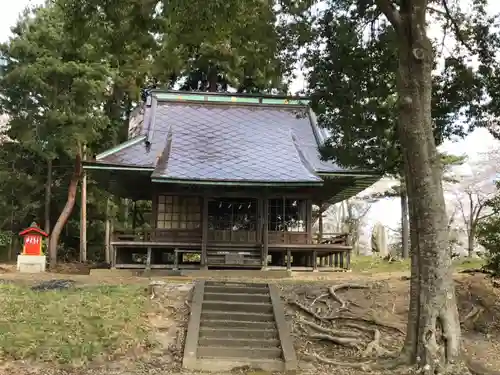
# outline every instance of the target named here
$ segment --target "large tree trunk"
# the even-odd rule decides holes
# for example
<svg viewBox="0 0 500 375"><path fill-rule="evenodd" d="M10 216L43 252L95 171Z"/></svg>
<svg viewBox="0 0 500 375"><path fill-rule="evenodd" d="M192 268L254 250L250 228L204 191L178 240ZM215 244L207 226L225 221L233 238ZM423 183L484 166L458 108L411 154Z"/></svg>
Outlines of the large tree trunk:
<svg viewBox="0 0 500 375"><path fill-rule="evenodd" d="M110 208L111 206L110 199L109 196L106 202L106 211L105 232L105 262L108 264L112 263L111 262L111 253L110 249L111 235L111 219Z"/></svg>
<svg viewBox="0 0 500 375"><path fill-rule="evenodd" d="M474 254L475 240L476 230L474 222L469 225L468 236L468 257L472 257Z"/></svg>
<svg viewBox="0 0 500 375"><path fill-rule="evenodd" d="M452 271L451 256L447 250L448 242L447 219L442 183L442 168L433 135L431 109L433 51L431 43L426 34L426 1L418 0L401 7L399 30L399 50L398 87L400 111L399 126L399 136L403 151L408 195L410 202L410 221L412 225L412 274L410 292L412 297L409 314L408 335L403 352L427 374L441 373L444 367L455 362L460 356L460 327Z"/></svg>
<svg viewBox="0 0 500 375"><path fill-rule="evenodd" d="M75 161L74 171L68 189L68 194L67 201L51 233L49 247L49 263L51 268L55 267L57 263L57 249L60 235L64 227L72 212L75 203L78 184L81 174L81 155L77 154Z"/></svg>
<svg viewBox="0 0 500 375"><path fill-rule="evenodd" d="M409 234L409 215L408 198L406 189L401 189L400 193L401 209L401 216L402 238L402 259L409 259L409 245L410 241Z"/></svg>
<svg viewBox="0 0 500 375"><path fill-rule="evenodd" d="M51 229L50 226L51 201L52 187L52 160L48 158L47 163L47 168L46 185L45 192L44 223L44 229L46 233L50 234ZM47 249L50 245L50 236L47 240Z"/></svg>

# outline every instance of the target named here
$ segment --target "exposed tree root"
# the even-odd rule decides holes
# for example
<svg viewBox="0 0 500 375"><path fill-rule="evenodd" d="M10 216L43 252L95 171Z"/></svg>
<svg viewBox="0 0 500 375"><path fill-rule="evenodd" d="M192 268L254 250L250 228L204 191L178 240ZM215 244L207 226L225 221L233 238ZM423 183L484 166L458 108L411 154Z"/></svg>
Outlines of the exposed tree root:
<svg viewBox="0 0 500 375"><path fill-rule="evenodd" d="M303 319L300 322L322 333L330 335L340 337L344 337L357 338L361 335L360 334L355 332L343 330L339 330L329 329L321 326L313 322Z"/></svg>
<svg viewBox="0 0 500 375"><path fill-rule="evenodd" d="M297 307L300 311L312 317L315 321L300 318L298 322L303 331L302 335L312 339L330 341L334 344L358 350L360 358L366 358L362 362L355 359L351 362L347 359L343 361L334 360L316 353L311 350L304 352L304 356L330 366L346 367L363 371L380 371L385 372L393 370L422 374L433 374L464 375L468 374L479 375L500 375L500 371L494 371L487 368L480 362L473 360L464 350L455 361L446 362L446 350L450 350L446 334L446 325L442 326L443 322L439 321L435 322L435 328L428 330L422 338L427 352L423 355L430 366L425 366L422 362L414 364L415 359L405 351L398 353L391 351L382 344L382 328L395 331L404 335L406 330L402 323L383 321L375 316L366 312L359 315L349 308L356 304L339 296L341 289L367 289L371 286L356 284L342 284L328 288L328 293L311 293L304 301L296 300L289 301L290 305ZM460 320L461 324L476 320L484 311L482 306L473 306L469 312ZM330 312L323 312L313 306L320 301L330 307ZM332 307L332 299L336 307Z"/></svg>
<svg viewBox="0 0 500 375"><path fill-rule="evenodd" d="M405 334L404 328L398 325L382 321L374 317L350 316L342 316L337 314L328 316L322 316L317 313L310 308L304 305L297 300L293 300L288 303L297 307L311 316L321 321L343 320L360 321L364 322L378 326L394 330L402 334Z"/></svg>
<svg viewBox="0 0 500 375"><path fill-rule="evenodd" d="M396 324L393 324L388 322L384 322L374 317L347 316L334 316L325 318L328 320L343 320L360 321L378 326L384 328L394 330L402 334L406 334L404 328Z"/></svg>
<svg viewBox="0 0 500 375"><path fill-rule="evenodd" d="M491 370L487 368L481 363L472 359L469 355L464 354L464 356L465 364L469 371L474 375L500 375L500 371L497 371Z"/></svg>
<svg viewBox="0 0 500 375"><path fill-rule="evenodd" d="M332 286L328 289L330 294L335 300L341 304L341 306L338 310L338 311L345 310L347 309L350 303L350 302L345 300L338 296L337 291L344 289L369 289L369 286L360 284L356 284L348 283L346 284L341 284L336 286Z"/></svg>
<svg viewBox="0 0 500 375"><path fill-rule="evenodd" d="M304 305L298 301L296 300L292 300L288 302L288 303L297 307L303 311L307 313L311 316L321 321L327 321L328 319L318 314L310 308Z"/></svg>
<svg viewBox="0 0 500 375"><path fill-rule="evenodd" d="M463 324L470 320L476 320L479 316L484 310L484 308L482 307L472 306L471 310L466 316L461 319L460 323Z"/></svg>
<svg viewBox="0 0 500 375"><path fill-rule="evenodd" d="M316 339L321 340L330 341L336 344L354 348L360 351L363 344L363 341L358 339L352 338L347 338L337 337L326 334L308 334L307 336L312 339Z"/></svg>
<svg viewBox="0 0 500 375"><path fill-rule="evenodd" d="M393 353L386 349L381 346L380 343L381 335L379 330L378 329L374 329L374 336L373 340L369 343L368 344L365 350L363 351L362 356L364 357L368 357L372 355L373 354L378 357L383 356L392 355Z"/></svg>
<svg viewBox="0 0 500 375"><path fill-rule="evenodd" d="M315 353L311 353L307 352L303 354L305 355L305 356L316 360L324 364L326 364L341 367L347 367L359 369L363 371L371 371L373 364L372 362L360 362L356 363L346 362L342 362L329 359L321 356Z"/></svg>

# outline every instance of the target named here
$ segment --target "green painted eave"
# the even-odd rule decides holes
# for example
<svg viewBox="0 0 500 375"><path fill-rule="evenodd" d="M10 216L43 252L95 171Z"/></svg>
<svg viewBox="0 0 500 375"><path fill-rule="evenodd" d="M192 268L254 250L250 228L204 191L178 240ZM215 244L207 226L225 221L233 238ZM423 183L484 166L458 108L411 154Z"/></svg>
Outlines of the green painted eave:
<svg viewBox="0 0 500 375"><path fill-rule="evenodd" d="M171 92L157 91L153 90L152 93L155 98L159 101L188 102L224 103L231 104L231 103L242 104L268 105L291 106L305 106L309 105L310 101L308 98L295 97L262 96L256 95L255 96L239 94L230 95L226 94L201 93L179 92Z"/></svg>
<svg viewBox="0 0 500 375"><path fill-rule="evenodd" d="M379 175L374 175L368 176L364 176L356 176L353 181L352 184L333 196L329 201L333 204L350 198L360 193L371 186L383 177Z"/></svg>
<svg viewBox="0 0 500 375"><path fill-rule="evenodd" d="M267 187L317 187L323 185L323 181L313 182L278 182L256 181L234 181L212 180L194 180L180 179L158 178L152 178L152 182L159 183L181 184L194 185L217 186L251 186L260 187L258 186Z"/></svg>
<svg viewBox="0 0 500 375"><path fill-rule="evenodd" d="M130 139L125 142L124 142L119 145L109 149L97 155L96 156L96 160L98 161L111 155L122 150L139 143L145 141L146 137L147 136L141 136Z"/></svg>
<svg viewBox="0 0 500 375"><path fill-rule="evenodd" d="M324 172L318 171L317 175L324 179L329 179L333 178L333 179L341 177L367 178L375 178L379 179L383 177L383 174L376 173L372 172L358 171L353 171L331 172Z"/></svg>
<svg viewBox="0 0 500 375"><path fill-rule="evenodd" d="M154 168L151 167L133 166L118 165L99 163L87 161L82 163L85 170L99 170L122 171L128 171L149 172L153 172Z"/></svg>

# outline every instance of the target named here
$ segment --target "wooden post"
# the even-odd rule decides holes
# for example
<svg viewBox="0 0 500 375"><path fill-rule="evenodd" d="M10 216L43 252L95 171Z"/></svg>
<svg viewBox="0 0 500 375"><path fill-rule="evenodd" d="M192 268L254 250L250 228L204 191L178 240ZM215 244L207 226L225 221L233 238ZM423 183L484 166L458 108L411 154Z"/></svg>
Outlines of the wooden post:
<svg viewBox="0 0 500 375"><path fill-rule="evenodd" d="M110 208L110 200L108 197L106 205L106 211L105 232L105 262L108 264L112 263L111 262L111 244L110 246L111 238L111 229Z"/></svg>
<svg viewBox="0 0 500 375"><path fill-rule="evenodd" d="M317 251L315 250L313 250L312 255L312 262L313 272L317 272L318 271L317 262Z"/></svg>
<svg viewBox="0 0 500 375"><path fill-rule="evenodd" d="M286 263L287 271L291 271L291 252L290 248L288 248L286 253L287 255Z"/></svg>
<svg viewBox="0 0 500 375"><path fill-rule="evenodd" d="M306 223L307 239L307 243L309 244L313 243L312 222L312 200L306 200Z"/></svg>
<svg viewBox="0 0 500 375"><path fill-rule="evenodd" d="M263 233L262 240L263 244L262 245L262 269L266 271L268 264L268 253L269 255L268 247L269 243L268 218L268 213L269 201L266 196L263 201L262 230L262 235Z"/></svg>
<svg viewBox="0 0 500 375"><path fill-rule="evenodd" d="M323 212L324 214L322 207L323 205L321 201L319 207L320 207L319 211L318 228L318 243L322 243L323 237Z"/></svg>
<svg viewBox="0 0 500 375"><path fill-rule="evenodd" d="M134 198L132 205L132 228L135 234L136 225L137 205L137 203L135 199Z"/></svg>
<svg viewBox="0 0 500 375"><path fill-rule="evenodd" d="M46 242L47 249L49 248L50 236L51 227L50 229L51 208L51 204L52 184L52 159L47 159L47 174L46 178L45 197L45 202L44 213L45 219L44 228L45 232L49 234L49 237L47 237Z"/></svg>
<svg viewBox="0 0 500 375"><path fill-rule="evenodd" d="M81 188L81 207L80 214L81 212L80 223L80 262L86 262L87 260L87 212L87 175L85 171L83 171L82 183ZM83 150L83 159L86 160L86 148L84 145Z"/></svg>
<svg viewBox="0 0 500 375"><path fill-rule="evenodd" d="M201 255L200 262L203 269L208 269L207 245L208 243L208 197L205 195L203 195L202 210L202 238Z"/></svg>
<svg viewBox="0 0 500 375"><path fill-rule="evenodd" d="M146 267L147 272L148 271L151 270L151 262L152 248L150 247L148 247L147 250Z"/></svg>

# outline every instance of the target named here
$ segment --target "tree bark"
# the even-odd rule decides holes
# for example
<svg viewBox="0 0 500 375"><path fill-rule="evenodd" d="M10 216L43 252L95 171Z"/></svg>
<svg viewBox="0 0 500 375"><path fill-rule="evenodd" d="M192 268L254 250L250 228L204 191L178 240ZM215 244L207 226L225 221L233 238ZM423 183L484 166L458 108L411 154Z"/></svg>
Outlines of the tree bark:
<svg viewBox="0 0 500 375"><path fill-rule="evenodd" d="M110 200L108 197L106 204L106 211L105 232L105 262L108 264L112 263L111 262L111 253L110 249L111 233L111 218L110 209L111 205Z"/></svg>
<svg viewBox="0 0 500 375"><path fill-rule="evenodd" d="M408 196L410 201L410 220L412 227L412 273L410 290L411 300L409 315L408 334L403 353L426 374L444 373L449 365L454 363L460 358L461 336L452 271L451 256L447 250L448 242L447 219L442 183L442 169L433 134L431 111L433 52L432 44L426 34L426 12L427 0L415 0L401 6L396 29L399 37L397 84L399 97L399 136L404 156L405 172Z"/></svg>
<svg viewBox="0 0 500 375"><path fill-rule="evenodd" d="M401 207L401 216L402 238L402 259L409 259L409 245L410 241L409 234L409 215L408 198L406 190L401 189L400 193Z"/></svg>
<svg viewBox="0 0 500 375"><path fill-rule="evenodd" d="M81 176L81 155L79 152L75 159L74 171L68 189L68 194L67 201L53 229L50 237L49 256L49 263L51 268L55 267L57 263L57 250L59 238L62 231L73 210L76 198L78 183Z"/></svg>
<svg viewBox="0 0 500 375"><path fill-rule="evenodd" d="M51 205L52 183L52 159L47 159L47 172L46 181L45 196L44 219L44 229L47 234L50 234L51 229L50 226L50 213ZM50 245L50 236L47 240L47 249Z"/></svg>
<svg viewBox="0 0 500 375"><path fill-rule="evenodd" d="M475 239L476 228L474 223L472 223L469 225L468 236L468 257L472 257L474 255Z"/></svg>
<svg viewBox="0 0 500 375"><path fill-rule="evenodd" d="M80 262L87 262L87 177L85 172L83 170L83 174L81 186L81 195L80 218ZM85 145L84 150L83 158L86 158L85 151Z"/></svg>

